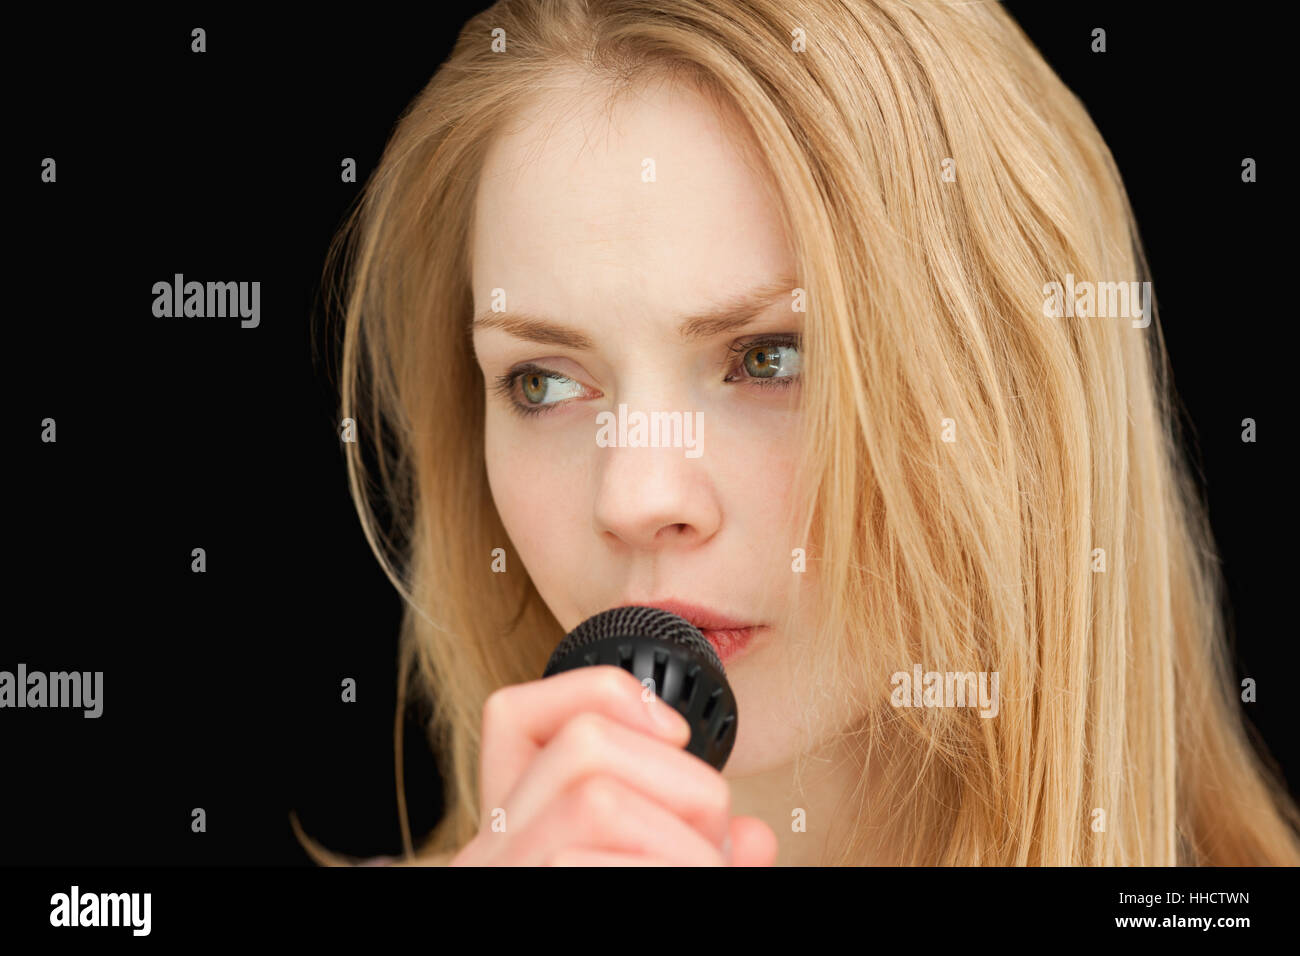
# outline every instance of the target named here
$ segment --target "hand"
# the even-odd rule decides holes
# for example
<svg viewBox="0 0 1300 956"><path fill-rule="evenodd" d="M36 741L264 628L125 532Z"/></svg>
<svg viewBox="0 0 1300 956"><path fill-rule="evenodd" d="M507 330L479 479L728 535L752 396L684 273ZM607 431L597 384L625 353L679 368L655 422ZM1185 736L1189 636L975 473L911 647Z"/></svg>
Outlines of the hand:
<svg viewBox="0 0 1300 956"><path fill-rule="evenodd" d="M716 769L683 749L691 734L685 718L657 697L643 701L643 687L633 675L615 666L586 667L498 690L488 698L483 713L480 782L482 829L451 861L450 865L591 865L772 865L776 859L777 841L769 826L754 817L730 817L730 786Z"/></svg>

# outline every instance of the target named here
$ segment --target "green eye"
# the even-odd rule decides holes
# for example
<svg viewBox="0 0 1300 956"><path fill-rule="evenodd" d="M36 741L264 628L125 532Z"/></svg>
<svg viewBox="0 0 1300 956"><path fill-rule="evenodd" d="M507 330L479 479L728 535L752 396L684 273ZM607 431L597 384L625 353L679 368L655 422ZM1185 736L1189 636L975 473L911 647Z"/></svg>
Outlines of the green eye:
<svg viewBox="0 0 1300 956"><path fill-rule="evenodd" d="M542 404L548 389L549 377L538 372L530 372L521 376L523 393L526 399L533 404Z"/></svg>
<svg viewBox="0 0 1300 956"><path fill-rule="evenodd" d="M761 379L784 378L797 375L799 370L799 352L796 346L773 342L767 342L752 346L744 352L742 362L746 373L750 378Z"/></svg>
<svg viewBox="0 0 1300 956"><path fill-rule="evenodd" d="M528 364L511 370L496 380L496 390L518 413L530 415L548 411L573 399L583 397L587 390L573 379L540 366Z"/></svg>
<svg viewBox="0 0 1300 956"><path fill-rule="evenodd" d="M750 349L745 353L744 360L746 371L752 376L758 378L765 378L772 377L780 371L780 357L777 350L769 346L761 346Z"/></svg>

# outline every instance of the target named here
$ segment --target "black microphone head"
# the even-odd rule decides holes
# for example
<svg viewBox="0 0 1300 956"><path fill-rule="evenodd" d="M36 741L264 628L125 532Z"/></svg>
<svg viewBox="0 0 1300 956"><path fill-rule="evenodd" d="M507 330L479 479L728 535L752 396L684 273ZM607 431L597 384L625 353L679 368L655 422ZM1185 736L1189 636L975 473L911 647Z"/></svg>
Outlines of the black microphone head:
<svg viewBox="0 0 1300 956"><path fill-rule="evenodd" d="M693 732L686 749L721 771L734 745L738 718L737 705L716 652L698 629L679 616L654 607L625 606L606 610L582 622L560 642L548 661L543 677L586 666L609 665L623 668L644 684L649 680L654 694L686 718Z"/></svg>

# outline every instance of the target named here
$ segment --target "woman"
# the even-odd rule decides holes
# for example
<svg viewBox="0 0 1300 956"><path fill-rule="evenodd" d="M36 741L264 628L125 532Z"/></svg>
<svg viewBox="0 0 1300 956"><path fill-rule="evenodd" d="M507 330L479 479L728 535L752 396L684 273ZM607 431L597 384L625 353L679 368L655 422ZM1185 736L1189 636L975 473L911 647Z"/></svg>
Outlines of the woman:
<svg viewBox="0 0 1300 956"><path fill-rule="evenodd" d="M360 440L345 445L352 490L371 545L407 601L401 673L434 707L430 730L447 786L446 815L418 854L405 828L406 862L469 864L697 864L1224 865L1300 863L1296 808L1245 737L1227 662L1211 534L1180 453L1165 355L1131 211L1112 159L1093 123L998 4L807 0L538 0L500 3L466 24L452 55L402 118L346 232L342 407ZM691 617L721 649L741 713L734 753L721 774L681 750L687 732L627 674L602 667L536 680L557 640L587 616L621 604L655 604ZM683 422L664 442L620 425L639 414Z"/></svg>

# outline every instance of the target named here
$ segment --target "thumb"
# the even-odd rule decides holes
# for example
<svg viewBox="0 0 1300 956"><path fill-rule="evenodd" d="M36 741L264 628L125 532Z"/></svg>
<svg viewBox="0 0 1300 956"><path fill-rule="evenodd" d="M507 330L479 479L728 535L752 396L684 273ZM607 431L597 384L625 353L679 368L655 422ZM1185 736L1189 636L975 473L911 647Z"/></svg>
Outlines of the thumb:
<svg viewBox="0 0 1300 956"><path fill-rule="evenodd" d="M760 818L749 816L736 816L731 819L728 834L732 847L732 866L775 866L778 848L777 839L772 829Z"/></svg>

